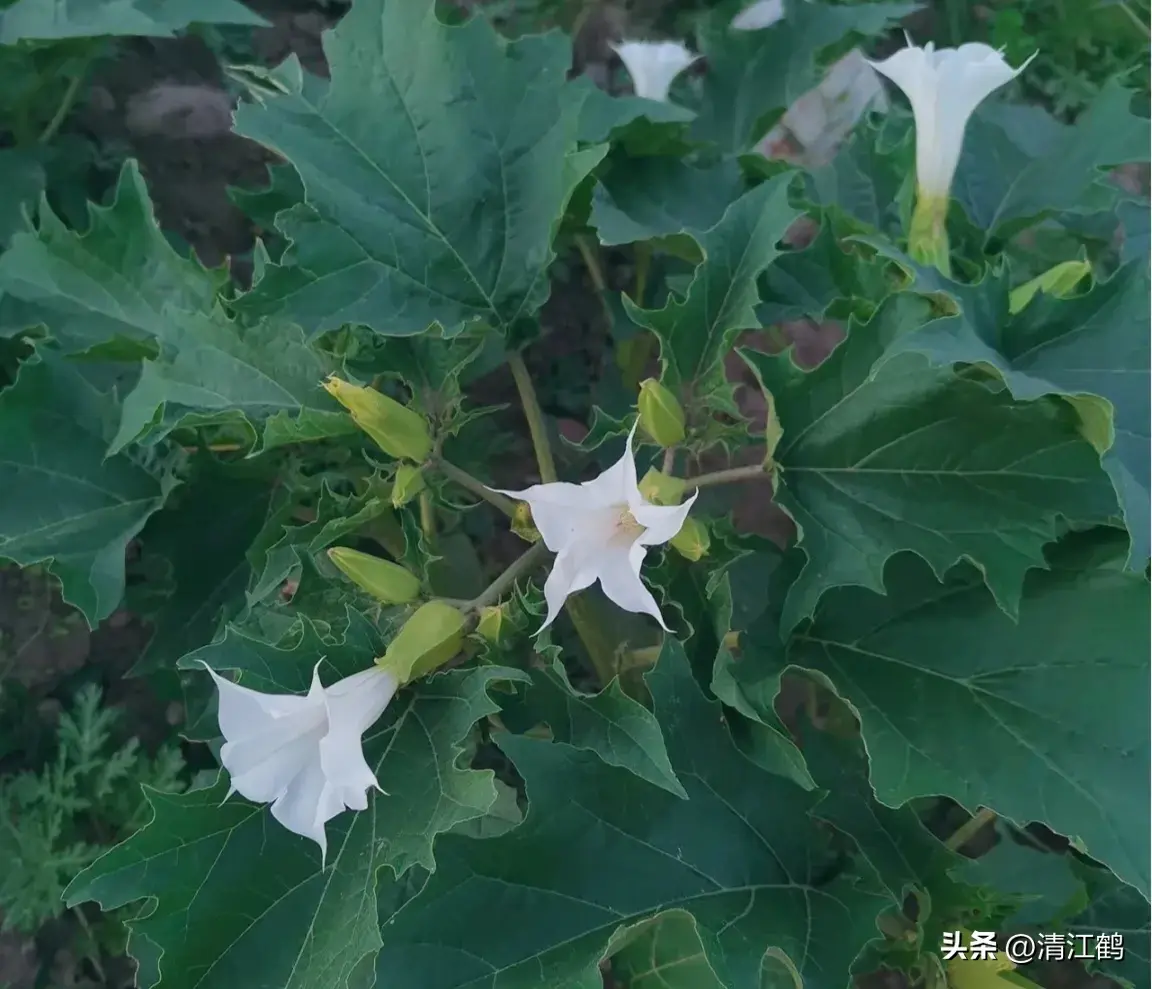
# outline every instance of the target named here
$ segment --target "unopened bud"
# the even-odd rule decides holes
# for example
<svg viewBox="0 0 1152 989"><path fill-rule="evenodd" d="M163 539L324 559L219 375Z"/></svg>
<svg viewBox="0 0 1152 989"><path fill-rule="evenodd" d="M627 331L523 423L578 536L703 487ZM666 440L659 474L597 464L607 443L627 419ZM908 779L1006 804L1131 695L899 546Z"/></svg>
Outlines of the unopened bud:
<svg viewBox="0 0 1152 989"><path fill-rule="evenodd" d="M669 541L671 546L681 555L693 562L700 560L707 553L710 546L710 537L707 527L697 519L688 516L678 533Z"/></svg>
<svg viewBox="0 0 1152 989"><path fill-rule="evenodd" d="M1066 298L1074 292L1077 286L1091 271L1091 264L1086 259L1060 263L1042 274L1019 286L1010 293L1009 304L1010 313L1014 315L1025 309L1039 291L1059 299Z"/></svg>
<svg viewBox="0 0 1152 989"><path fill-rule="evenodd" d="M665 447L675 446L685 439L685 412L673 393L655 379L650 378L641 383L638 404L640 425L649 436L659 445Z"/></svg>
<svg viewBox="0 0 1152 989"><path fill-rule="evenodd" d="M495 643L499 641L505 622L504 609L500 606L487 606L480 609L476 631L481 637L490 642Z"/></svg>
<svg viewBox="0 0 1152 989"><path fill-rule="evenodd" d="M398 508L408 503L427 487L421 468L413 464L403 463L398 466L394 476L391 494L391 503L394 508Z"/></svg>
<svg viewBox="0 0 1152 989"><path fill-rule="evenodd" d="M422 415L372 388L357 386L332 376L324 384L324 388L343 406L350 412L357 426L368 435L387 453L396 458L422 462L429 456L433 445L429 425Z"/></svg>
<svg viewBox="0 0 1152 989"><path fill-rule="evenodd" d="M377 660L377 665L393 673L402 684L429 674L455 657L462 647L465 635L466 619L462 612L442 601L433 600L424 604L410 617L387 648L384 656Z"/></svg>
<svg viewBox="0 0 1152 989"><path fill-rule="evenodd" d="M533 521L530 505L526 502L518 502L514 509L510 527L515 534L527 542L533 543L539 540L541 536Z"/></svg>
<svg viewBox="0 0 1152 989"><path fill-rule="evenodd" d="M345 547L335 547L328 550L329 558L337 568L358 586L385 604L406 604L415 600L420 591L420 581L411 573L403 567L390 561Z"/></svg>
<svg viewBox="0 0 1152 989"><path fill-rule="evenodd" d="M638 489L643 497L652 504L666 506L680 504L686 485L683 479L666 474L655 468L650 468L638 485Z"/></svg>

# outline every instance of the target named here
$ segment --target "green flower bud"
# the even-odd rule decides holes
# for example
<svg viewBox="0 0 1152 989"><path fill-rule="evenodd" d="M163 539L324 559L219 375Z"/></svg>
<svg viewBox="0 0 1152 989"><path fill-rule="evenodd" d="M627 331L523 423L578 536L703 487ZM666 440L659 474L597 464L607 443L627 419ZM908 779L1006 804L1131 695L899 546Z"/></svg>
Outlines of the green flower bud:
<svg viewBox="0 0 1152 989"><path fill-rule="evenodd" d="M643 497L652 504L663 506L680 505L685 488L685 483L683 479L666 474L655 468L650 468L638 485L638 489Z"/></svg>
<svg viewBox="0 0 1152 989"><path fill-rule="evenodd" d="M425 489L426 485L422 469L412 464L403 463L398 466L394 477L391 495L391 503L394 508L399 508L409 502Z"/></svg>
<svg viewBox="0 0 1152 989"><path fill-rule="evenodd" d="M707 553L710 546L710 537L707 527L697 519L688 516L678 533L669 541L671 546L681 555L693 562L700 560Z"/></svg>
<svg viewBox="0 0 1152 989"><path fill-rule="evenodd" d="M328 550L329 558L337 568L358 586L385 604L405 604L414 601L420 592L420 581L402 566L374 556L345 547L335 547Z"/></svg>
<svg viewBox="0 0 1152 989"><path fill-rule="evenodd" d="M463 646L467 619L462 612L442 601L433 600L422 605L407 621L387 648L384 656L377 660L377 664L395 675L401 684L426 676L455 657Z"/></svg>
<svg viewBox="0 0 1152 989"><path fill-rule="evenodd" d="M541 536L533 521L530 505L526 502L518 502L515 507L510 527L515 534L527 542L533 543L539 540Z"/></svg>
<svg viewBox="0 0 1152 989"><path fill-rule="evenodd" d="M672 447L682 442L685 437L685 413L675 396L657 380L650 378L641 383L638 404L640 424L646 433L659 445L665 447Z"/></svg>
<svg viewBox="0 0 1152 989"><path fill-rule="evenodd" d="M490 642L495 643L499 641L504 624L504 609L500 606L487 606L480 609L476 631L481 637Z"/></svg>
<svg viewBox="0 0 1152 989"><path fill-rule="evenodd" d="M387 453L395 458L423 462L431 452L433 445L429 425L422 415L372 388L357 386L332 376L324 384L324 388L343 406L350 412L357 426L366 433Z"/></svg>
<svg viewBox="0 0 1152 989"><path fill-rule="evenodd" d="M1010 293L1009 307L1011 315L1019 313L1029 304L1039 291L1057 298L1066 298L1074 292L1077 286L1091 271L1091 264L1086 259L1060 263L1033 279L1019 286Z"/></svg>

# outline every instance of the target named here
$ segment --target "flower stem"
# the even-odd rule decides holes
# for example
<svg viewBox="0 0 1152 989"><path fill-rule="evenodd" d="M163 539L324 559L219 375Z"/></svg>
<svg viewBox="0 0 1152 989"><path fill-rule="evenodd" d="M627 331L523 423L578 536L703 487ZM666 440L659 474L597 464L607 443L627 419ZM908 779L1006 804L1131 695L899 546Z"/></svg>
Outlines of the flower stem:
<svg viewBox="0 0 1152 989"><path fill-rule="evenodd" d="M611 642L602 635L602 626L596 622L589 600L582 593L568 596L566 603L566 610L580 639L588 654L601 687L605 687L616 677L618 672L614 648Z"/></svg>
<svg viewBox="0 0 1152 989"><path fill-rule="evenodd" d="M597 252L584 236L578 235L573 239L587 269L606 319L608 330L614 326L615 318L607 298L607 284L598 257Z"/></svg>
<svg viewBox="0 0 1152 989"><path fill-rule="evenodd" d="M53 116L38 138L38 143L42 145L48 144L56 135L63 124L75 103L80 87L87 75L89 60L86 58L75 72L69 82L62 98Z"/></svg>
<svg viewBox="0 0 1152 989"><path fill-rule="evenodd" d="M771 476L765 464L757 464L748 466L731 468L701 475L697 477L685 479L685 489L698 488L761 478L767 478Z"/></svg>
<svg viewBox="0 0 1152 989"><path fill-rule="evenodd" d="M959 827L945 842L945 846L952 851L958 851L965 845L982 829L997 818L996 812L984 806L964 824Z"/></svg>
<svg viewBox="0 0 1152 989"><path fill-rule="evenodd" d="M490 489L480 481L467 472L442 458L432 460L431 466L450 480L491 504L511 519L515 510L515 503L504 495Z"/></svg>
<svg viewBox="0 0 1152 989"><path fill-rule="evenodd" d="M510 367L517 387L528 424L542 482L550 483L557 481L557 475L544 419L528 369L521 355L517 352L511 352L508 358Z"/></svg>
<svg viewBox="0 0 1152 989"><path fill-rule="evenodd" d="M497 603L503 594L514 585L519 578L540 564L548 551L543 542L537 542L514 561L476 598L466 604L469 610L477 610L483 607Z"/></svg>

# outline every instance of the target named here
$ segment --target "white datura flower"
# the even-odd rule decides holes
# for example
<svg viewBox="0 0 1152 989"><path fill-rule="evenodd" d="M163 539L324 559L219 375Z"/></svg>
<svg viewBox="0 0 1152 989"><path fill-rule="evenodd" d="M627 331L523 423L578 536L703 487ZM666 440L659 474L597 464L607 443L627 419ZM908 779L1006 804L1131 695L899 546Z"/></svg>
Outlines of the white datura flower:
<svg viewBox="0 0 1152 989"><path fill-rule="evenodd" d="M680 42L655 42L627 41L610 45L620 58L632 79L634 92L637 97L666 102L671 84L677 75L701 57L692 53Z"/></svg>
<svg viewBox="0 0 1152 989"><path fill-rule="evenodd" d="M968 120L979 105L992 93L1015 78L1036 55L1014 70L999 51L981 43L970 43L937 51L931 43L919 48L909 41L908 46L881 62L869 64L899 87L909 99L915 119L917 184L920 195L935 198L947 198L960 156Z"/></svg>
<svg viewBox="0 0 1152 989"><path fill-rule="evenodd" d="M219 691L218 723L225 739L220 758L231 779L230 795L236 792L254 802L271 803L271 814L288 830L317 842L326 858L325 823L346 809L365 810L368 788L379 788L375 775L364 760L361 735L381 716L399 687L396 676L376 666L345 678L328 687L322 687L316 667L308 695L264 693L238 685L209 669Z"/></svg>
<svg viewBox="0 0 1152 989"><path fill-rule="evenodd" d="M592 480L579 484L560 482L538 484L522 491L501 492L530 504L533 520L547 548L557 555L544 587L548 611L540 632L555 620L567 597L599 581L604 594L625 611L650 614L667 631L657 603L640 578L640 570L649 547L666 543L680 531L698 492L680 506L664 507L649 503L639 491L632 447L636 425L632 428L623 458Z"/></svg>

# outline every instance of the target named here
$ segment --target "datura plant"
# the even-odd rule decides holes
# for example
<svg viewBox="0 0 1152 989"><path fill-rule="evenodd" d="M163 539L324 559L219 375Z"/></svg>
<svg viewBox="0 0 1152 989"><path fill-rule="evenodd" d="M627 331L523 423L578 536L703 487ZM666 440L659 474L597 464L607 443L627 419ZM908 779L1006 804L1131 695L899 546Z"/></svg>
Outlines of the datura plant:
<svg viewBox="0 0 1152 989"><path fill-rule="evenodd" d="M232 128L274 158L267 188L235 193L261 227L249 280L176 251L158 227L142 172L129 160L108 199L75 225L48 200L23 202L0 257L0 325L13 371L0 393L0 557L49 569L92 627L123 606L147 617L153 633L134 673L183 684L186 738L211 770L184 794L147 790L151 821L74 878L66 902L125 908L140 987L740 989L779 984L846 989L855 975L889 968L928 989L1030 973L1026 958L994 952L1010 935L1066 937L1086 964L1129 985L1147 985L1149 862L1149 297L1147 203L1112 179L1116 167L1148 161L1149 119L1118 80L1071 124L1014 101L1021 65L978 43L936 50L899 39L913 2L729 4L684 23L685 37L629 33L607 90L572 72L572 43L561 31L505 38L480 4L469 15L420 0L357 0L323 39L329 76L312 75L298 60L247 72ZM823 165L800 153L767 157L764 136L819 109L846 138ZM870 87L847 123L822 88L826 70L846 58ZM992 955L957 955L957 938L988 945Z"/></svg>

